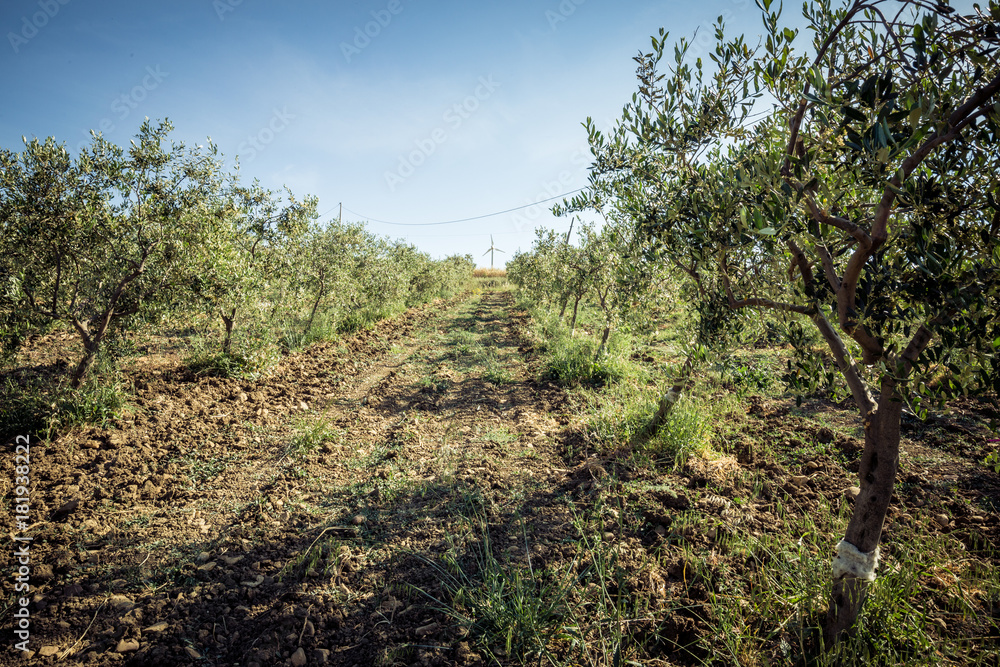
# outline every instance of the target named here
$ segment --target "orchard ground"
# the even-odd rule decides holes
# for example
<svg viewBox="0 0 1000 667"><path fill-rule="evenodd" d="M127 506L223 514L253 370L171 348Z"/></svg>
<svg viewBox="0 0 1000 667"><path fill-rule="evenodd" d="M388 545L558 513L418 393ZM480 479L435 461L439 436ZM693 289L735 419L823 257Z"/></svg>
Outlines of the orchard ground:
<svg viewBox="0 0 1000 667"><path fill-rule="evenodd" d="M344 340L321 343L285 357L272 373L258 382L196 376L169 352L139 358L124 370L135 390L129 409L104 427L79 428L32 447L32 655L4 646L3 664L382 665L595 664L787 664L816 655L814 627L825 605L831 554L848 516L862 440L852 407L815 399L800 407L782 393L745 391L705 377L700 392L711 448L675 467L674 456L636 443L613 451L596 443L592 425L595 406L609 399L593 389L566 389L546 380L535 324L505 290L490 290L413 309ZM906 422L899 480L885 533L879 576L855 643L902 664L995 664L1000 654L1000 558L1000 476L980 463L991 448L980 404L966 401L935 422ZM26 348L21 363L49 368L76 349L54 333ZM13 489L12 462L0 482L8 517ZM640 363L660 363L664 350L654 347L635 352ZM16 599L5 586L3 625L9 625Z"/></svg>

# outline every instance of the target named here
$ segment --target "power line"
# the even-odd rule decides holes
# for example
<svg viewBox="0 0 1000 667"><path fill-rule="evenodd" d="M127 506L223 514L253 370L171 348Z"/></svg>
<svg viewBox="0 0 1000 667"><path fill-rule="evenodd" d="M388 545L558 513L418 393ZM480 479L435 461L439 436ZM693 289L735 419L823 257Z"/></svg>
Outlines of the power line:
<svg viewBox="0 0 1000 667"><path fill-rule="evenodd" d="M399 226L429 226L453 224L477 220L504 214L538 205L553 200L563 198L569 195L585 190L586 186L572 191L524 205L492 213L460 219L440 222L420 223L404 223L381 220L369 217L353 211L344 206L344 210L367 221Z"/></svg>

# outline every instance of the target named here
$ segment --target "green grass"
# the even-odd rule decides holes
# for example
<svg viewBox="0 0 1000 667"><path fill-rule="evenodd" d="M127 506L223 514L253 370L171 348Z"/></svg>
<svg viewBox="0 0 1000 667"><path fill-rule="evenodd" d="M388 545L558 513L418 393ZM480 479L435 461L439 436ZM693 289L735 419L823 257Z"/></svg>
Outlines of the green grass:
<svg viewBox="0 0 1000 667"><path fill-rule="evenodd" d="M516 433L512 433L506 428L502 427L487 429L481 436L483 440L501 445L506 445L514 443L518 440L518 436Z"/></svg>
<svg viewBox="0 0 1000 667"><path fill-rule="evenodd" d="M542 379L551 380L568 387L601 387L619 382L636 372L636 366L630 358L634 350L634 339L623 331L612 330L605 351L598 357L599 333L603 328L603 321L588 307L581 305L576 332L571 331L566 321L560 321L556 313L524 303L533 318L533 335L539 342L543 360Z"/></svg>
<svg viewBox="0 0 1000 667"><path fill-rule="evenodd" d="M122 376L111 360L100 356L79 388L69 387L69 377L23 376L16 379L8 376L0 390L0 432L6 435L32 435L45 440L78 425L91 424L104 426L123 415L128 408L131 394Z"/></svg>
<svg viewBox="0 0 1000 667"><path fill-rule="evenodd" d="M339 442L343 440L343 434L331 426L326 420L321 419L310 423L305 422L297 429L297 433L289 443L286 449L286 454L292 458L302 458L306 457L325 444L335 440Z"/></svg>
<svg viewBox="0 0 1000 667"><path fill-rule="evenodd" d="M487 349L483 359L483 378L496 385L502 385L507 384L513 381L513 376L508 363L499 358L495 350L491 349Z"/></svg>
<svg viewBox="0 0 1000 667"><path fill-rule="evenodd" d="M833 650L821 651L821 630L830 591L830 550L846 524L846 513L826 506L805 514L787 514L792 520L785 530L754 538L741 531L731 531L719 542L719 550L747 564L743 574L707 561L705 554L692 551L690 557L702 570L702 575L713 582L712 606L716 619L711 636L704 639L705 648L728 664L765 665L780 662L821 666L882 664L889 665L993 664L999 655L995 638L992 651L982 651L983 638L943 638L939 619L960 627L977 627L988 634L991 620L977 613L976 598L1000 595L1000 576L989 564L955 553L955 545L946 537L911 532L905 540L892 540L885 549L876 582L870 587L863 611L852 633ZM953 585L941 596L928 582L943 578Z"/></svg>
<svg viewBox="0 0 1000 667"><path fill-rule="evenodd" d="M410 587L433 608L451 618L468 636L471 644L493 664L540 665L609 665L646 664L634 661L652 658L637 639L651 630L655 641L654 605L649 595L628 595L631 569L621 562L612 544L594 536L597 527L592 516L573 512L577 536L571 547L575 556L547 568L531 562L529 522L518 520L508 528L517 532L517 546L501 551L493 541L493 529L483 509L466 505L463 517L469 530L452 538L448 551L434 559L416 556L431 568L440 585L440 596L419 587Z"/></svg>
<svg viewBox="0 0 1000 667"><path fill-rule="evenodd" d="M184 364L196 375L241 379L257 379L278 363L281 357L279 346L271 340L270 334L261 326L249 331L238 330L234 332L230 352L223 352L217 331L195 338L184 360Z"/></svg>

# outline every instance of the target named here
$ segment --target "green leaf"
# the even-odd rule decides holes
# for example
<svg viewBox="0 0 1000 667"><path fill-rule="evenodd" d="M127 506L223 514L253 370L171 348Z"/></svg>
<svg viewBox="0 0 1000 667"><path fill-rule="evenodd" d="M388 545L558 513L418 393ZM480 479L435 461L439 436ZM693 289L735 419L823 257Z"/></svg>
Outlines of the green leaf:
<svg viewBox="0 0 1000 667"><path fill-rule="evenodd" d="M759 230L759 233L763 235L772 236L776 235L777 231L774 227L766 227Z"/></svg>
<svg viewBox="0 0 1000 667"><path fill-rule="evenodd" d="M860 111L851 107L845 106L842 109L845 115L854 120L864 122L867 120L867 116Z"/></svg>

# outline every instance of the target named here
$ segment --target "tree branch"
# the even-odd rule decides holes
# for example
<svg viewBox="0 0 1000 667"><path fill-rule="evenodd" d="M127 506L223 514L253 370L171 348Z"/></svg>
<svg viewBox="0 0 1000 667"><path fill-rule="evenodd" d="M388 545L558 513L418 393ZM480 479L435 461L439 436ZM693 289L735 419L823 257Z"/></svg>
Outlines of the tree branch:
<svg viewBox="0 0 1000 667"><path fill-rule="evenodd" d="M814 274L811 266L803 251L799 247L794 240L788 239L787 244L793 256L792 262L789 268L789 280L792 280L795 266L798 267L804 282L807 296L814 299Z"/></svg>
<svg viewBox="0 0 1000 667"><path fill-rule="evenodd" d="M786 155L784 164L781 170L782 175L791 175L791 159L794 152L801 124L809 104L805 96L810 90L811 85L807 81L803 88L803 95L799 102L799 106L789 125L790 133L785 153ZM865 5L861 0L856 0L851 8L846 12L844 17L838 24L827 36L817 53L813 65L817 66L825 55L827 50L833 45L835 39L841 31Z"/></svg>
<svg viewBox="0 0 1000 667"><path fill-rule="evenodd" d="M814 308L797 305L778 302L767 299L755 297L738 300L734 297L724 259L721 264L723 269L721 273L728 302L729 307L734 310L749 307L765 308L787 312L793 312L809 316L813 316Z"/></svg>
<svg viewBox="0 0 1000 667"><path fill-rule="evenodd" d="M825 275L834 293L840 289L841 283L840 279L836 274L832 256L829 250L825 245L817 243L815 246L817 253L820 257L820 260L824 270Z"/></svg>
<svg viewBox="0 0 1000 667"><path fill-rule="evenodd" d="M867 419L876 406L876 402L870 393L860 374L857 366L846 347L843 341L823 314L818 310L812 314L811 318L828 344L836 362L842 373L862 414L863 419Z"/></svg>
<svg viewBox="0 0 1000 667"><path fill-rule="evenodd" d="M872 240L868 233L861 227L848 219L833 215L828 214L818 206L812 197L808 193L803 193L803 198L813 218L822 223L828 224L841 230L847 233L857 240L861 247L871 246Z"/></svg>

